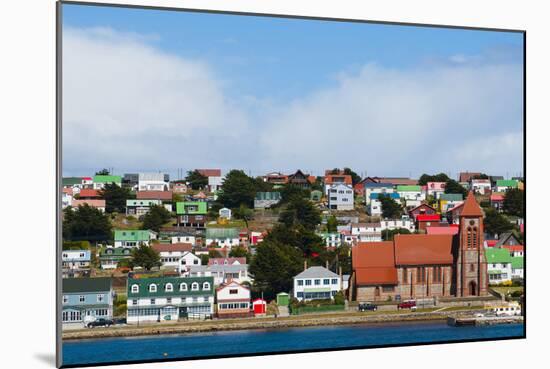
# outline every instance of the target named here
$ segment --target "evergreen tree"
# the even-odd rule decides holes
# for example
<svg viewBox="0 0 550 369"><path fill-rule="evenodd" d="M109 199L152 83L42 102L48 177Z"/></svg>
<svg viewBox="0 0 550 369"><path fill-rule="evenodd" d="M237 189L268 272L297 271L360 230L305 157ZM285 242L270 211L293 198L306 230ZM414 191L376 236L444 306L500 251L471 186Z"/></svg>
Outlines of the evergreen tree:
<svg viewBox="0 0 550 369"><path fill-rule="evenodd" d="M132 250L132 258L131 263L132 267L136 267L136 266L144 268L146 270L150 270L154 267L160 267L162 264L160 260L160 254L150 247L143 244Z"/></svg>
<svg viewBox="0 0 550 369"><path fill-rule="evenodd" d="M402 214L402 206L393 199L387 194L380 194L378 197L379 202L381 203L382 215L384 218L393 219L399 218Z"/></svg>
<svg viewBox="0 0 550 369"><path fill-rule="evenodd" d="M171 217L170 213L164 206L160 205L152 205L147 213L144 215L143 220L142 229L149 229L158 232L163 225L170 221Z"/></svg>
<svg viewBox="0 0 550 369"><path fill-rule="evenodd" d="M115 212L122 213L126 213L126 201L131 198L130 189L123 187L121 187L114 183L107 183L104 187L99 193L102 198L105 199L106 205L106 212L109 213Z"/></svg>
<svg viewBox="0 0 550 369"><path fill-rule="evenodd" d="M254 200L256 193L256 183L253 178L248 177L242 170L231 170L226 176L222 185L222 192L218 199L219 202L224 204L224 206L232 209L239 208L243 204L249 208L253 208L254 204Z"/></svg>
<svg viewBox="0 0 550 369"><path fill-rule="evenodd" d="M92 207L87 204L85 204L76 208L68 207L63 211L62 230L64 240L74 241L83 240L92 242L103 241L111 240L111 224L108 216L96 208Z"/></svg>
<svg viewBox="0 0 550 369"><path fill-rule="evenodd" d="M524 192L516 188L514 188L506 191L503 204L503 209L506 214L512 215L520 217L524 217Z"/></svg>
<svg viewBox="0 0 550 369"><path fill-rule="evenodd" d="M332 233L338 232L337 231L338 221L334 215L331 215L327 220L327 232Z"/></svg>
<svg viewBox="0 0 550 369"><path fill-rule="evenodd" d="M485 211L484 224L484 229L486 233L499 235L505 232L507 232L513 229L513 225L508 218L494 209L490 208Z"/></svg>
<svg viewBox="0 0 550 369"><path fill-rule="evenodd" d="M197 190L205 188L208 184L208 177L205 176L201 174L198 170L193 170L195 171L188 171L185 179L186 181L193 190Z"/></svg>

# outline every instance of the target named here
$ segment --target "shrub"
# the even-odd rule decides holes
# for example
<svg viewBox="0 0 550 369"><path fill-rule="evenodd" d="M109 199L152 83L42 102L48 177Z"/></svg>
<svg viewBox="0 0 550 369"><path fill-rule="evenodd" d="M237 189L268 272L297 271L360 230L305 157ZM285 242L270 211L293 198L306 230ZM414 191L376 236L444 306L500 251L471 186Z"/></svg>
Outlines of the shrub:
<svg viewBox="0 0 550 369"><path fill-rule="evenodd" d="M334 297L334 304L340 305L344 305L345 303L345 297L343 292L341 291L338 291Z"/></svg>

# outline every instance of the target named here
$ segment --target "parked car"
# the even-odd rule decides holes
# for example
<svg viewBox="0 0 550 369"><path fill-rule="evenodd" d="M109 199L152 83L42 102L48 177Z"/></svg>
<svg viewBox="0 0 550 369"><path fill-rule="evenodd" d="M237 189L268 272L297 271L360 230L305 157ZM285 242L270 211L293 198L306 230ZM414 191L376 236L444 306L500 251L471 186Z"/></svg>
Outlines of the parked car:
<svg viewBox="0 0 550 369"><path fill-rule="evenodd" d="M414 300L407 300L398 304L398 309L407 309L416 310L416 301Z"/></svg>
<svg viewBox="0 0 550 369"><path fill-rule="evenodd" d="M365 302L367 303L360 303L358 306L358 311L362 312L367 311L376 311L377 309L377 305L374 304L369 302Z"/></svg>
<svg viewBox="0 0 550 369"><path fill-rule="evenodd" d="M117 319L113 319L113 324L116 325L122 325L127 324L127 319L125 318L115 318Z"/></svg>
<svg viewBox="0 0 550 369"><path fill-rule="evenodd" d="M87 327L90 328L98 327L102 326L109 327L112 325L113 325L113 320L101 318L97 319L97 320L87 323Z"/></svg>

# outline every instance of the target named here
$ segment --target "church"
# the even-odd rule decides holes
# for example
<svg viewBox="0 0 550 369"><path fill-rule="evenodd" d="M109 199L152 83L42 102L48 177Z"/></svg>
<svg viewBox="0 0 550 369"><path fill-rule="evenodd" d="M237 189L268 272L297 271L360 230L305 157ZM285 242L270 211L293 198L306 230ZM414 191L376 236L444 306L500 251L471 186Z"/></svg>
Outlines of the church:
<svg viewBox="0 0 550 369"><path fill-rule="evenodd" d="M470 191L462 208L459 223L459 232L455 235L396 234L393 241L373 242L359 242L352 250L352 266L353 272L351 279L353 298L358 301L378 301L416 299L439 297L457 297L488 296L488 280L483 238L483 212Z"/></svg>

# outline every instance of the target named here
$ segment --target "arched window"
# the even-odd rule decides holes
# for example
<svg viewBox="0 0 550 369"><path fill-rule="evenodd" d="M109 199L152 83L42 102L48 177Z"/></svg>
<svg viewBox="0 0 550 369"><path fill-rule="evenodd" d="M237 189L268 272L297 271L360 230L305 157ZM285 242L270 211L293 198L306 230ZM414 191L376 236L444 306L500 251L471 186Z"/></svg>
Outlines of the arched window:
<svg viewBox="0 0 550 369"><path fill-rule="evenodd" d="M204 282L203 285L203 290L210 290L210 283L208 282Z"/></svg>
<svg viewBox="0 0 550 369"><path fill-rule="evenodd" d="M199 288L199 284L197 282L193 282L191 288L192 291L197 291Z"/></svg>
<svg viewBox="0 0 550 369"><path fill-rule="evenodd" d="M471 248L472 246L472 229L473 228L469 227L467 229L467 248Z"/></svg>
<svg viewBox="0 0 550 369"><path fill-rule="evenodd" d="M473 230L473 237L472 246L473 248L477 248L477 227L474 227Z"/></svg>
<svg viewBox="0 0 550 369"><path fill-rule="evenodd" d="M133 284L135 285L132 285L131 290L132 293L138 293L139 291L139 286L137 284Z"/></svg>
<svg viewBox="0 0 550 369"><path fill-rule="evenodd" d="M173 287L172 283L167 283L165 286L165 291L167 292L171 292L173 291Z"/></svg>
<svg viewBox="0 0 550 369"><path fill-rule="evenodd" d="M157 292L157 285L155 284L150 284L149 287L149 292Z"/></svg>
<svg viewBox="0 0 550 369"><path fill-rule="evenodd" d="M188 287L187 289L187 284L185 283L181 283L180 286L180 291L187 291Z"/></svg>

